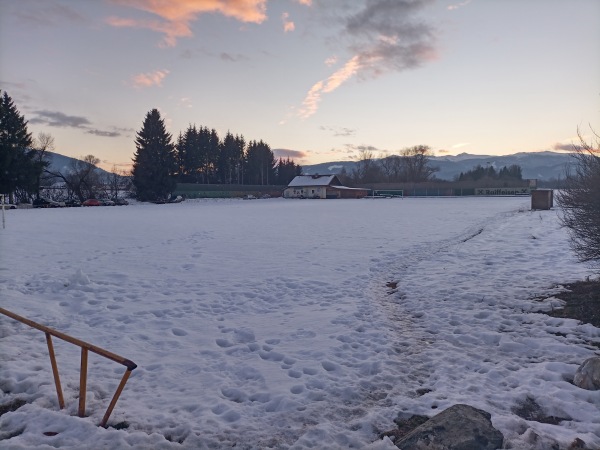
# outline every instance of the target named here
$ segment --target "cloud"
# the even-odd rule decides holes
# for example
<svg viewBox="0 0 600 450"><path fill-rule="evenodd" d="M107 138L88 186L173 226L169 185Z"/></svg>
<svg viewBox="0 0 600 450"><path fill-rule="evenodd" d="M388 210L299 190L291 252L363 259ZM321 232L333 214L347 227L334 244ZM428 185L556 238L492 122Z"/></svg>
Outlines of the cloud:
<svg viewBox="0 0 600 450"><path fill-rule="evenodd" d="M298 113L301 118L308 118L317 111L322 95L331 92L353 77L364 79L375 78L389 72L398 72L419 67L437 57L436 46L436 34L434 28L428 24L417 20L416 15L433 0L363 0L358 10L350 13L341 19L342 27L339 40L346 43L347 50L352 55L343 66L331 75L328 79L319 81L313 85L307 94ZM320 3L323 8L333 8L334 1Z"/></svg>
<svg viewBox="0 0 600 450"><path fill-rule="evenodd" d="M449 10L455 10L463 7L469 4L473 0L466 0L462 2L456 4L450 5L446 8Z"/></svg>
<svg viewBox="0 0 600 450"><path fill-rule="evenodd" d="M92 123L87 118L80 116L70 116L58 111L39 110L33 112L36 116L28 121L31 124L43 124L52 127L61 127L84 128Z"/></svg>
<svg viewBox="0 0 600 450"><path fill-rule="evenodd" d="M463 142L465 143L458 143L451 146L452 149L458 149L467 146L471 145L471 143L467 142Z"/></svg>
<svg viewBox="0 0 600 450"><path fill-rule="evenodd" d="M87 20L75 10L67 6L54 2L35 2L29 7L16 9L11 12L11 4L7 1L8 13L12 13L16 18L30 26L57 26L64 22L77 23L82 23ZM14 2L15 4L24 2ZM6 10L2 13L6 14Z"/></svg>
<svg viewBox="0 0 600 450"><path fill-rule="evenodd" d="M251 23L262 23L266 18L266 6L267 0L112 0L112 2L122 6L129 7L148 12L157 16L163 20L147 20L125 19L117 17L111 17L106 21L109 25L120 27L146 28L166 35L159 45L167 47L175 46L179 38L193 36L190 25L199 15L207 13L219 13L227 17L231 17L242 22Z"/></svg>
<svg viewBox="0 0 600 450"><path fill-rule="evenodd" d="M326 64L329 68L330 67L334 65L338 62L338 58L335 56L334 56L327 58L325 61L325 66Z"/></svg>
<svg viewBox="0 0 600 450"><path fill-rule="evenodd" d="M284 149L274 149L273 151L275 158L288 158L288 157L292 159L302 159L308 156L306 152L296 150Z"/></svg>
<svg viewBox="0 0 600 450"><path fill-rule="evenodd" d="M90 129L85 132L88 134L90 134L103 137L120 137L121 133L114 131L106 131L95 129Z"/></svg>
<svg viewBox="0 0 600 450"><path fill-rule="evenodd" d="M86 134L89 134L102 137L117 137L130 135L135 130L128 128L122 128L114 126L110 127L110 131L97 129L91 127L92 123L86 117L80 116L71 116L58 111L39 110L32 112L35 116L27 122L30 124L41 124L49 127L66 128L72 128L84 130Z"/></svg>
<svg viewBox="0 0 600 450"><path fill-rule="evenodd" d="M224 61L231 62L236 62L246 60L249 58L244 55L240 54L231 54L227 52L223 52L219 54L219 58Z"/></svg>
<svg viewBox="0 0 600 450"><path fill-rule="evenodd" d="M191 99L187 97L182 97L184 98L180 98L179 102L179 106L182 107L187 108L191 108L193 107Z"/></svg>
<svg viewBox="0 0 600 450"><path fill-rule="evenodd" d="M311 6L312 4L312 0L296 0L298 3L307 6Z"/></svg>
<svg viewBox="0 0 600 450"><path fill-rule="evenodd" d="M552 149L558 151L574 152L583 148L582 146L571 143L572 144L561 143L557 143L553 145Z"/></svg>
<svg viewBox="0 0 600 450"><path fill-rule="evenodd" d="M289 20L289 13L285 12L282 15L282 20L283 24L284 32L290 32L295 30L295 25L293 21Z"/></svg>
<svg viewBox="0 0 600 450"><path fill-rule="evenodd" d="M319 103L320 103L322 94L331 92L339 87L343 83L354 75L359 69L359 60L357 56L355 56L342 67L335 72L326 80L315 83L309 91L304 100L298 114L302 118L307 118L311 116L317 111Z"/></svg>
<svg viewBox="0 0 600 450"><path fill-rule="evenodd" d="M355 134L356 130L344 127L334 127L320 126L320 130L330 132L336 137L346 137L351 136Z"/></svg>
<svg viewBox="0 0 600 450"><path fill-rule="evenodd" d="M153 72L139 74L132 77L132 83L135 88L146 88L154 86L162 86L162 82L167 75L169 74L169 70L157 70Z"/></svg>

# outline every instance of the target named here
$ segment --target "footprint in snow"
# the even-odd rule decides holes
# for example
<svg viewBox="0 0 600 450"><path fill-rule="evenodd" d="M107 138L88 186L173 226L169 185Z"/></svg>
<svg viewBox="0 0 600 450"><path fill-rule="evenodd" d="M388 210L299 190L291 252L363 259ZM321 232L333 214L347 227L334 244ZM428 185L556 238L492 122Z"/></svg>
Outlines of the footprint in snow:
<svg viewBox="0 0 600 450"><path fill-rule="evenodd" d="M185 330L178 328L174 328L173 327L172 332L175 336L184 336L188 334Z"/></svg>

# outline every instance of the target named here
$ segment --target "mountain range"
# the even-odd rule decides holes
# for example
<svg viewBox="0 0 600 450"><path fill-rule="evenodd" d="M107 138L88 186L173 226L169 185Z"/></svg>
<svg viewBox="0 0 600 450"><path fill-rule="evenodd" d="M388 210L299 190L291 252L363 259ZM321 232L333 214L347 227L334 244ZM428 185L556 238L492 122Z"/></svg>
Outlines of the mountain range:
<svg viewBox="0 0 600 450"><path fill-rule="evenodd" d="M523 152L510 155L480 155L464 153L453 156L443 156L431 157L430 165L439 169L435 174L437 178L444 180L452 180L460 174L480 165L484 167L491 166L498 170L505 166L509 166L515 164L521 166L523 178L530 179L547 180L564 178L567 166L575 161L571 153L564 153L545 151L531 153ZM346 173L351 174L356 165L356 161L336 161L302 166L304 174L319 174L323 175L338 174L345 168ZM51 171L66 173L75 158L68 157L54 152L47 152ZM98 170L105 172L102 168Z"/></svg>
<svg viewBox="0 0 600 450"><path fill-rule="evenodd" d="M452 180L460 174L480 165L484 167L491 166L498 170L505 166L516 165L521 166L523 178L530 179L547 180L564 178L567 167L570 163L575 163L571 153L564 153L544 151L542 152L523 152L510 155L480 155L464 153L454 156L436 156L430 158L430 165L440 170L434 174L438 178L444 180ZM308 174L339 174L344 168L347 174L351 174L356 165L356 161L337 161L303 166L303 173Z"/></svg>

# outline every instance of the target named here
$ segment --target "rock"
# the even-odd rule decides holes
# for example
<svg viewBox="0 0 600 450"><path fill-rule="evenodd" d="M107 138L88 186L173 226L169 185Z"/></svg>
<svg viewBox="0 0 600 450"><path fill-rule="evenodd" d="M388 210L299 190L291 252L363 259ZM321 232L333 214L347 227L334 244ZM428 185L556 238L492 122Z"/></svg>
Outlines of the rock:
<svg viewBox="0 0 600 450"><path fill-rule="evenodd" d="M600 390L600 357L591 357L584 361L577 370L574 379L574 384L582 389L591 390Z"/></svg>
<svg viewBox="0 0 600 450"><path fill-rule="evenodd" d="M463 404L457 404L447 409L416 428L394 444L401 450L495 450L502 447L504 438L501 432L494 428L491 423L491 415L485 411Z"/></svg>
<svg viewBox="0 0 600 450"><path fill-rule="evenodd" d="M582 450L584 450L588 448L585 443L585 442L578 438L576 438L571 444L568 448L568 450L584 449Z"/></svg>

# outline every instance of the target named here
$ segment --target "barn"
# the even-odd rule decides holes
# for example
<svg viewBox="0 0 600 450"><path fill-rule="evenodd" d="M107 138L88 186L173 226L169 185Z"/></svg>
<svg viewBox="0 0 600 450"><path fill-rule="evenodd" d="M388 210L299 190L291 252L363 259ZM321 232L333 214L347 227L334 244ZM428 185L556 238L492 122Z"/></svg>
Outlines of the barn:
<svg viewBox="0 0 600 450"><path fill-rule="evenodd" d="M336 175L316 175L300 175L295 177L284 191L284 198L312 198L319 199L362 198L368 195L368 189L344 187Z"/></svg>

